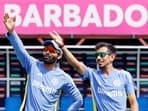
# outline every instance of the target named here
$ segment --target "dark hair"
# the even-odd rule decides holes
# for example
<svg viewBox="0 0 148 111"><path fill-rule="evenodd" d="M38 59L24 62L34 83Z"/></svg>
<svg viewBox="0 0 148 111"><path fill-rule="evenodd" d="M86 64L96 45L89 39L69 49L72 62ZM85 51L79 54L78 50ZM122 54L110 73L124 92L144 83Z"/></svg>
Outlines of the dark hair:
<svg viewBox="0 0 148 111"><path fill-rule="evenodd" d="M107 47L108 48L108 52L112 54L112 53L115 54L116 54L116 48L110 43L104 42L100 42L96 44L96 48L95 49L97 50L101 48L102 47Z"/></svg>

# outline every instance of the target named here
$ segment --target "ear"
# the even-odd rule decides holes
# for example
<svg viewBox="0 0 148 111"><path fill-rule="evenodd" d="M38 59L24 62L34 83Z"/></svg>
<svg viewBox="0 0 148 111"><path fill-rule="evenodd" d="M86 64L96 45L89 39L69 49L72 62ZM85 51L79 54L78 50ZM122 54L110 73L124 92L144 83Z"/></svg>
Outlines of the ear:
<svg viewBox="0 0 148 111"><path fill-rule="evenodd" d="M110 55L111 61L114 61L116 57L116 55L114 54L112 54Z"/></svg>
<svg viewBox="0 0 148 111"><path fill-rule="evenodd" d="M63 54L60 52L58 52L58 60L60 60L61 59Z"/></svg>

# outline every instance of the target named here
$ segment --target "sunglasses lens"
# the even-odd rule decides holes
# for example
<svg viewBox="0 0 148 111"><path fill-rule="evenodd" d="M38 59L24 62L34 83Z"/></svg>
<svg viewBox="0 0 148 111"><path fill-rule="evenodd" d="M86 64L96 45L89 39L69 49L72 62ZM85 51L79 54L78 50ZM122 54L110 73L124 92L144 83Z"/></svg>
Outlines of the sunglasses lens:
<svg viewBox="0 0 148 111"><path fill-rule="evenodd" d="M96 57L98 57L99 55L99 57L103 58L107 55L109 54L105 52L98 52L97 54L96 52Z"/></svg>
<svg viewBox="0 0 148 111"><path fill-rule="evenodd" d="M55 53L56 51L53 47L49 46L48 46L44 48L44 51L48 52L47 51L51 53Z"/></svg>

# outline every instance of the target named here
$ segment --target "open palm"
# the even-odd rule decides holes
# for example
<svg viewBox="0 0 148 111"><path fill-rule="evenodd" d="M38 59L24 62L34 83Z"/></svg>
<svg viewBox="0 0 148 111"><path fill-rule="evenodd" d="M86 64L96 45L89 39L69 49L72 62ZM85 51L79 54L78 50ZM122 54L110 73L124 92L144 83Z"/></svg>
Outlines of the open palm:
<svg viewBox="0 0 148 111"><path fill-rule="evenodd" d="M50 32L49 34L51 37L59 46L63 46L64 44L62 37L56 32L54 31L55 32Z"/></svg>
<svg viewBox="0 0 148 111"><path fill-rule="evenodd" d="M6 13L4 16L4 23L6 27L8 32L11 33L13 32L15 25L16 17L11 17Z"/></svg>

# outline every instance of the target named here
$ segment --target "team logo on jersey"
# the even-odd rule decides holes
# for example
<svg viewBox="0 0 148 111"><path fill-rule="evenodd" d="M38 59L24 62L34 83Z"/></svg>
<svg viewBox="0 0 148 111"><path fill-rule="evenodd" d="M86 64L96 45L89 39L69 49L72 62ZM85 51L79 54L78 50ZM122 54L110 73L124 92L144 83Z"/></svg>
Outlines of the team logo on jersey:
<svg viewBox="0 0 148 111"><path fill-rule="evenodd" d="M53 78L51 81L54 86L58 85L59 84L59 80L57 78Z"/></svg>
<svg viewBox="0 0 148 111"><path fill-rule="evenodd" d="M117 79L113 81L113 85L117 87L120 87L121 85L121 81L118 79Z"/></svg>

